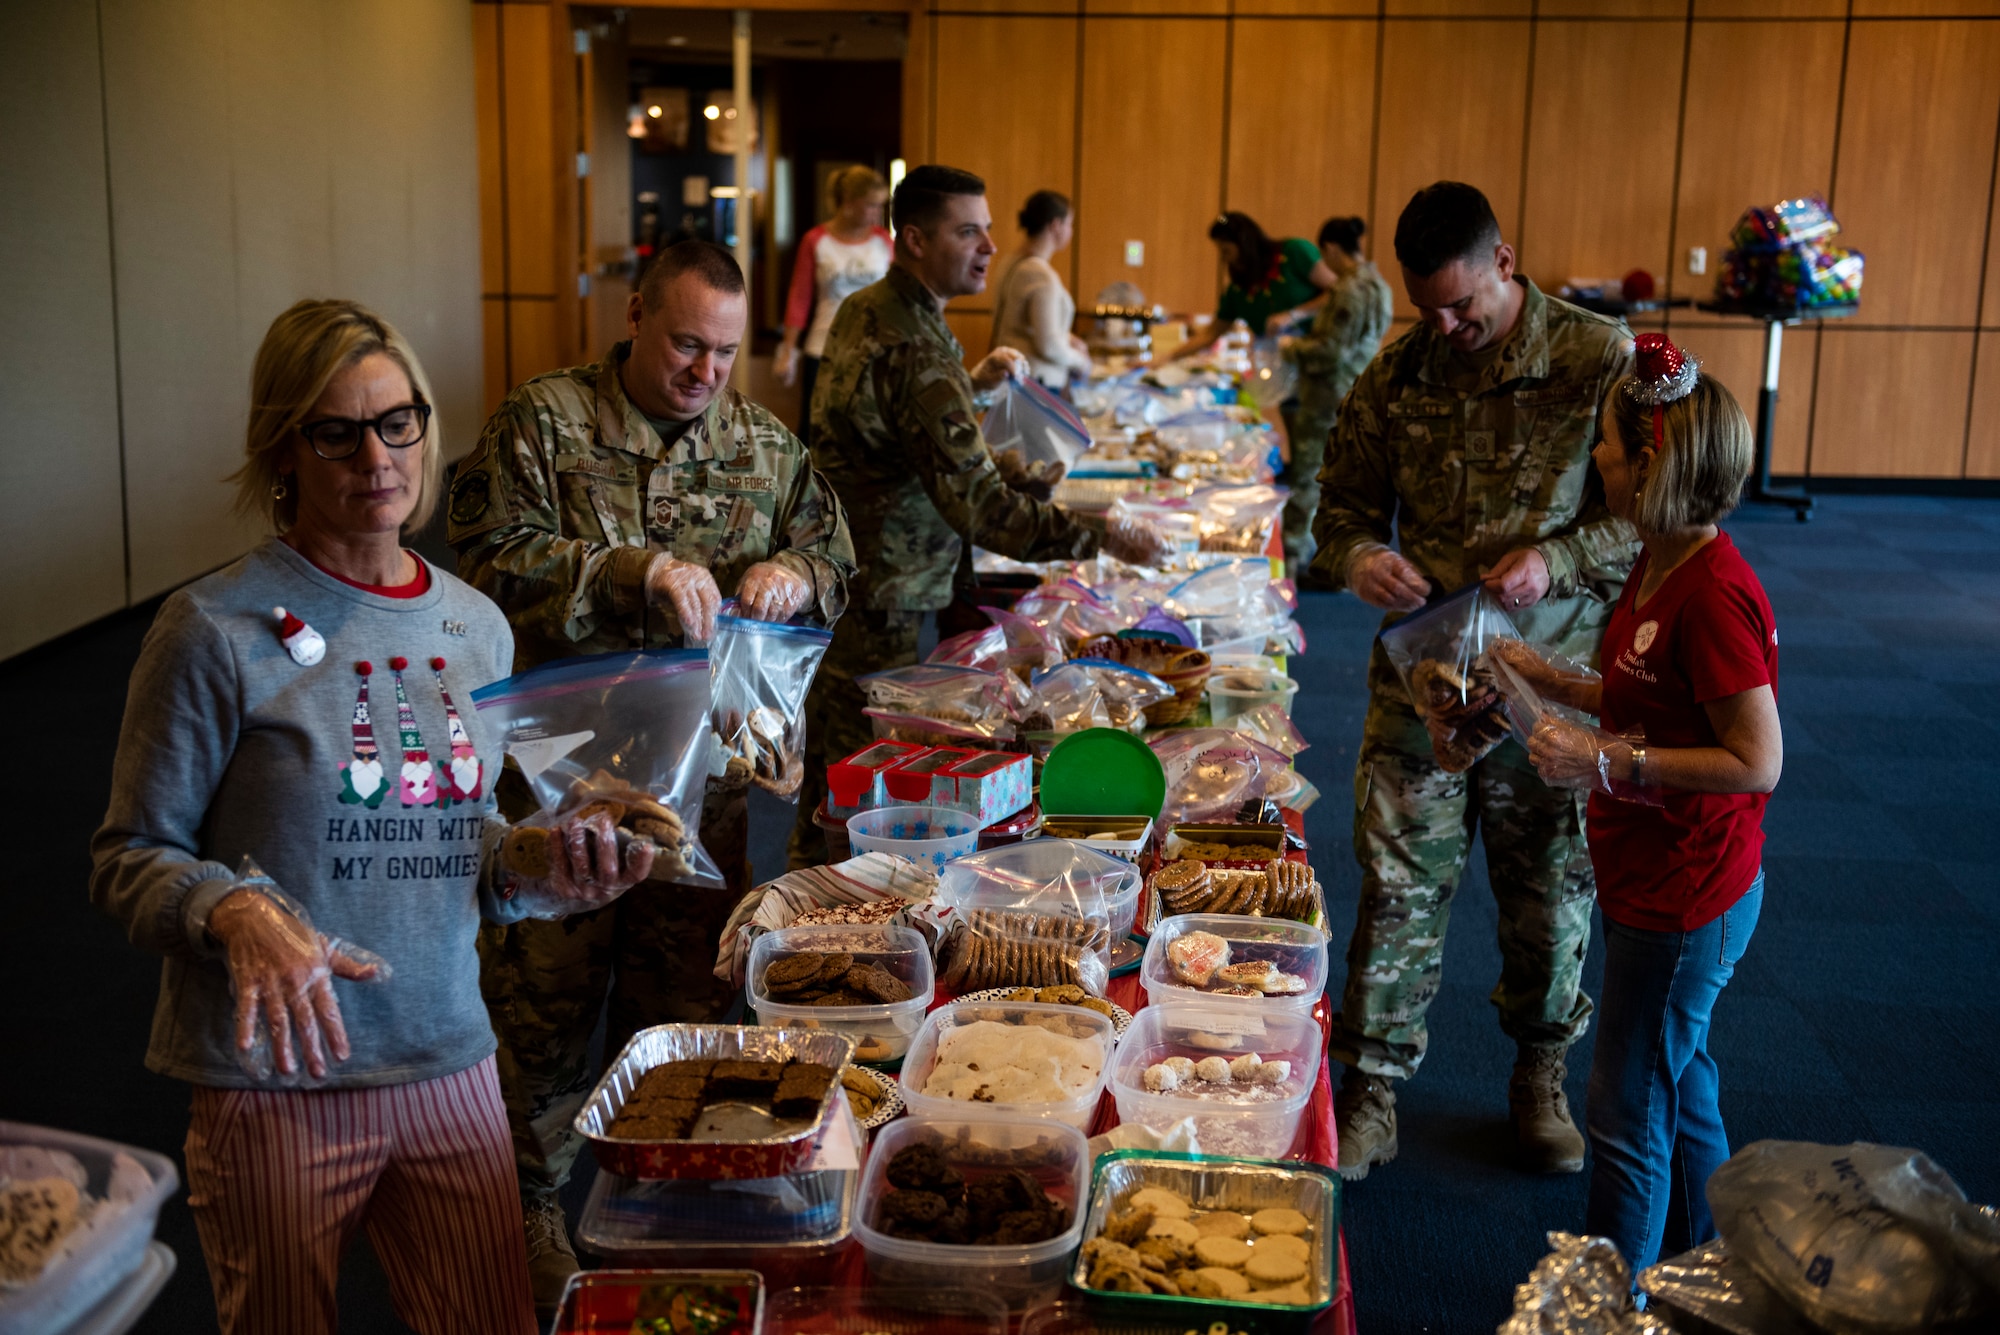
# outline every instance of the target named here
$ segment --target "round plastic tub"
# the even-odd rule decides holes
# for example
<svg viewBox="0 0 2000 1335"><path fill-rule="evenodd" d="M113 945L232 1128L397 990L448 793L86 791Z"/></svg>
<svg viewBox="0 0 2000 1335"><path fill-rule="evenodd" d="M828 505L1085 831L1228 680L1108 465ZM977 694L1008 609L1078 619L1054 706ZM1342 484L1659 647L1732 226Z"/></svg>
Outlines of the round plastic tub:
<svg viewBox="0 0 2000 1335"><path fill-rule="evenodd" d="M1241 668L1218 672L1211 676L1206 686L1212 725L1221 726L1229 719L1268 703L1278 703L1289 718L1299 686L1294 679L1279 673Z"/></svg>
<svg viewBox="0 0 2000 1335"><path fill-rule="evenodd" d="M904 1060L899 1079L908 1111L913 1118L941 1120L1047 1120L1087 1132L1108 1081L1117 1039L1111 1018L1082 1007L1042 1003L962 1000L938 1008L926 1017ZM1067 1100L1006 1103L963 1100L923 1091L937 1065L940 1043L954 1029L982 1021L1042 1028L1090 1042L1099 1048L1102 1065L1088 1087Z"/></svg>
<svg viewBox="0 0 2000 1335"><path fill-rule="evenodd" d="M852 853L881 852L901 856L937 872L951 859L976 851L979 829L974 818L965 812L949 808L924 805L873 808L849 818L846 825Z"/></svg>
<svg viewBox="0 0 2000 1335"><path fill-rule="evenodd" d="M1119 1045L1110 1082L1121 1122L1164 1130L1192 1116L1202 1154L1265 1159L1285 1158L1295 1144L1323 1057L1323 1035L1313 1017L1293 1011L1252 1012L1243 1007L1177 1005L1143 1007ZM1146 1090L1143 1075L1149 1067L1173 1057L1237 1059L1248 1055L1289 1063L1288 1075L1274 1085L1232 1078L1227 1084L1199 1082L1174 1093Z"/></svg>
<svg viewBox="0 0 2000 1335"><path fill-rule="evenodd" d="M1328 973L1327 936L1319 928L1290 920L1235 915L1191 914L1163 918L1149 939L1141 970L1141 983L1152 1006L1215 1005L1310 1014L1324 992ZM1183 935L1200 930L1219 937L1228 944L1230 963L1269 961L1281 971L1304 979L1303 990L1289 995L1228 996L1192 986L1175 975L1169 963L1168 948Z"/></svg>
<svg viewBox="0 0 2000 1335"><path fill-rule="evenodd" d="M905 1119L883 1127L877 1134L865 1168L855 1228L871 1274L879 1283L995 1294L1016 1311L1059 1295L1070 1261L1081 1240L1092 1160L1082 1131L1044 1120ZM969 1184L1017 1168L1032 1174L1049 1195L1070 1209L1070 1225L1061 1235L1040 1243L1002 1246L957 1245L890 1236L875 1229L883 1197L894 1189L885 1177L889 1162L903 1148L915 1144L935 1146Z"/></svg>
<svg viewBox="0 0 2000 1335"><path fill-rule="evenodd" d="M927 940L916 929L899 925L846 925L826 924L786 928L764 934L753 942L747 970L747 998L759 1025L828 1030L854 1039L856 1061L871 1064L893 1062L905 1054L934 996L933 968ZM771 999L766 989L766 972L775 961L805 951L851 954L856 964L879 964L912 990L909 1001L832 1007Z"/></svg>

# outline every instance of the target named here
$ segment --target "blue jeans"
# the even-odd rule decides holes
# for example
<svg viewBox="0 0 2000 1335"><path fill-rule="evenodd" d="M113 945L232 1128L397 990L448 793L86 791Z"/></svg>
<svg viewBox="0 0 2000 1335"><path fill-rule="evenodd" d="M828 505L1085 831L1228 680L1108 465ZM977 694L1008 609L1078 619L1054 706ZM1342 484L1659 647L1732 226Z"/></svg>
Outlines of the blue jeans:
<svg viewBox="0 0 2000 1335"><path fill-rule="evenodd" d="M1707 1047L1714 1005L1745 951L1760 914L1765 879L1761 869L1747 893L1724 915L1691 932L1637 930L1605 919L1605 960L1586 1119L1593 1155L1588 1194L1587 1233L1609 1237L1636 1272L1667 1254L1677 1254L1715 1236L1705 1183L1731 1154L1718 1105L1719 1077ZM1671 1214L1676 1236L1667 1238Z"/></svg>

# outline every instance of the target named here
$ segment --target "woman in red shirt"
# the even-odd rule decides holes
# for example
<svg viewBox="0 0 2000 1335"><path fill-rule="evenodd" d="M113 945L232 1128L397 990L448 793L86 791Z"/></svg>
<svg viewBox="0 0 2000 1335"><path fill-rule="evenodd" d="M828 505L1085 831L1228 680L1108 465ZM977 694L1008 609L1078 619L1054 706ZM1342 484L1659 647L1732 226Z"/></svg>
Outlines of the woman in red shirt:
<svg viewBox="0 0 2000 1335"><path fill-rule="evenodd" d="M1602 679L1543 681L1555 699L1602 718L1603 734L1551 718L1536 729L1530 750L1540 774L1552 783L1589 787L1588 836L1606 937L1605 971L1586 1117L1593 1154L1586 1231L1611 1238L1636 1271L1715 1235L1704 1185L1730 1152L1718 1105L1719 1073L1707 1047L1712 1010L1754 932L1764 892L1761 821L1783 763L1777 701L1777 636L1772 610L1756 575L1716 523L1734 508L1753 462L1752 430L1734 397L1659 333L1637 339L1637 369L1609 394L1594 456L1612 511L1637 526L1644 548L1605 631ZM1666 1239L1670 1204L1678 1196L1688 1236ZM1653 790L1658 806L1612 797L1612 786Z"/></svg>

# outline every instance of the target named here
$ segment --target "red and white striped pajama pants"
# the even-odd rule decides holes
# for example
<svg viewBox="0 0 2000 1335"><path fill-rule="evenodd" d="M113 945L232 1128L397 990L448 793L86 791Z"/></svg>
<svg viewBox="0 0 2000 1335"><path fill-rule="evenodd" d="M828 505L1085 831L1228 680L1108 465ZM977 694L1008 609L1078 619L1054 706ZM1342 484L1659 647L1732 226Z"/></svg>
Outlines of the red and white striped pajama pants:
<svg viewBox="0 0 2000 1335"><path fill-rule="evenodd" d="M492 1057L454 1075L400 1085L337 1091L267 1091L195 1087L185 1152L190 1195L224 1335L333 1335L337 1327L336 1286L340 1258L361 1226L388 1276L398 1316L421 1335L467 1332L537 1335L511 1140Z"/></svg>

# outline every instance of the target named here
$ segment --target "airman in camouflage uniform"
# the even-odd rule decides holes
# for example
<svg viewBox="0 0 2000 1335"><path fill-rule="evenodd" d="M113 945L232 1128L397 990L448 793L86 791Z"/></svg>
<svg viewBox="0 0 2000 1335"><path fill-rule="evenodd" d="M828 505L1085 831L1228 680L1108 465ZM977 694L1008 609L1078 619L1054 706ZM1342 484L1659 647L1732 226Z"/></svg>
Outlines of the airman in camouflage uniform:
<svg viewBox="0 0 2000 1335"><path fill-rule="evenodd" d="M1631 365L1630 335L1622 324L1548 297L1512 270L1512 253L1493 226L1489 237L1507 263L1484 271L1495 304L1505 309L1507 279L1521 288L1511 330L1499 316L1484 345L1444 297L1430 309L1407 259L1404 276L1426 317L1370 364L1344 402L1321 479L1315 573L1398 611L1456 590L1481 579L1501 597L1524 637L1589 663L1638 549L1635 531L1609 513L1589 457L1599 403ZM1391 1080L1412 1077L1426 1052L1425 1012L1439 989L1446 924L1475 824L1482 830L1499 919L1502 975L1492 995L1503 1029L1521 1048L1509 1096L1524 1161L1547 1171L1578 1171L1583 1149L1562 1097L1562 1053L1586 1027L1592 1004L1579 988L1595 889L1585 841L1583 795L1546 787L1511 737L1463 775L1443 771L1399 677L1378 640L1369 663L1370 704L1356 770L1354 846L1364 877L1330 1055L1350 1067L1338 1101L1342 1172L1357 1178L1396 1152ZM1407 571L1410 593L1384 596L1382 569ZM1450 260L1439 276L1469 267Z"/></svg>
<svg viewBox="0 0 2000 1335"><path fill-rule="evenodd" d="M685 422L648 418L627 390L634 343L621 342L599 363L535 377L510 393L455 476L447 511L461 576L500 605L515 628L516 671L562 657L685 644L682 614L648 577L662 553L710 576L720 596L743 594L767 575L792 584L799 596L783 611L831 624L844 609L853 555L841 506L797 439L765 409L724 386L734 341L714 361L714 386L698 387L707 405ZM499 1072L513 1127L534 1255L535 1211L547 1212L579 1149L567 1127L598 1074L588 1061L589 1041L610 989L606 1054L615 1054L636 1029L657 1023L718 1021L733 1002L733 992L711 974L722 924L751 881L747 857L747 789L710 784L700 825L701 839L724 873L724 890L642 884L606 908L554 921L529 920L481 933L482 986L499 1041ZM507 815L518 820L534 804L511 766L498 792ZM664 281L681 300L724 301L696 272ZM743 299L734 260L716 251L736 280L734 329L741 335ZM537 1297L546 1301L544 1269L537 1267Z"/></svg>
<svg viewBox="0 0 2000 1335"><path fill-rule="evenodd" d="M1283 515L1283 538L1288 571L1303 571L1311 551L1311 526L1318 507L1319 479L1328 440L1343 400L1376 353L1390 325L1393 311L1392 294L1372 262L1348 255L1347 266L1316 315L1309 332L1283 345L1283 357L1298 367L1297 407L1289 424L1290 458L1279 480L1291 490ZM1321 249L1329 264L1339 268L1345 253L1322 235Z"/></svg>
<svg viewBox="0 0 2000 1335"><path fill-rule="evenodd" d="M825 767L874 739L856 676L916 662L923 616L949 605L963 545L968 541L1023 561L1084 558L1106 549L1140 560L1155 552L1156 535L1136 525L1107 537L1104 522L1058 509L1004 480L981 435L975 396L1027 363L1016 350L998 349L968 373L961 346L942 317L946 298L983 291L987 263L995 251L982 181L948 168L923 167L906 175L895 196L896 257L887 277L844 300L830 330L813 395L813 456L854 516L856 564L852 610L840 624L814 682L808 705L806 777L790 851L794 868L824 862L824 845L811 818L825 792Z"/></svg>

